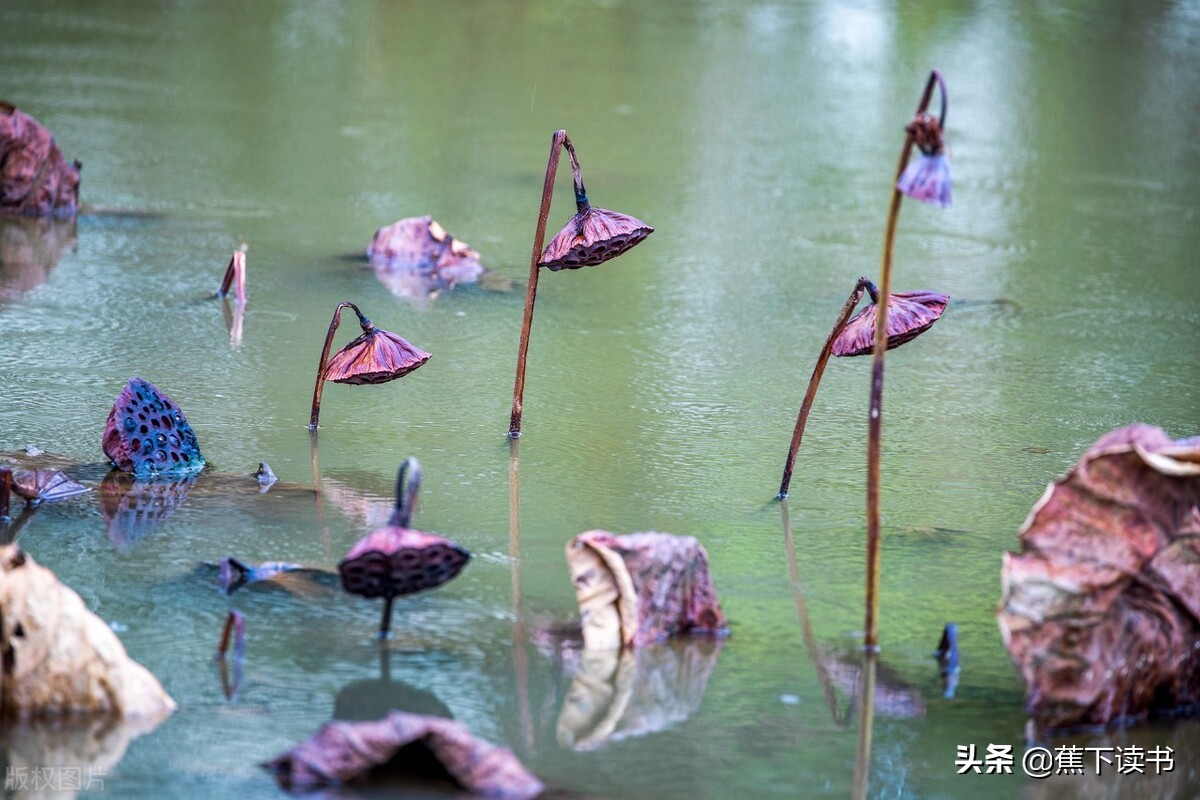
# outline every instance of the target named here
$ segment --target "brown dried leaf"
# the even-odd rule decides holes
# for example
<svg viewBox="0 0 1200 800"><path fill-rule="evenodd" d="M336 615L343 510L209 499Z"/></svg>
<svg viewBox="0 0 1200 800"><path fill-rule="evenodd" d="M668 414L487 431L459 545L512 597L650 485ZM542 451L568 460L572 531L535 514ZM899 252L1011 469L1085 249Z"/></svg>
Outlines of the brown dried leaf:
<svg viewBox="0 0 1200 800"><path fill-rule="evenodd" d="M1200 440L1173 441L1159 428L1134 424L1107 434L1088 450L1069 473L1049 487L1020 530L1020 553L1005 555L1002 571L1002 601L999 622L1005 643L1027 686L1026 710L1045 731L1104 727L1200 702L1200 659L1194 646L1200 632Z"/></svg>
<svg viewBox="0 0 1200 800"><path fill-rule="evenodd" d="M304 788L370 779L383 767L402 774L410 771L427 777L429 758L433 760L456 785L470 792L511 800L527 800L540 794L544 788L541 782L527 770L510 750L492 745L475 737L461 724L447 719L393 711L381 720L354 722L341 721L326 723L309 739L262 766L274 772L281 785L291 788Z"/></svg>

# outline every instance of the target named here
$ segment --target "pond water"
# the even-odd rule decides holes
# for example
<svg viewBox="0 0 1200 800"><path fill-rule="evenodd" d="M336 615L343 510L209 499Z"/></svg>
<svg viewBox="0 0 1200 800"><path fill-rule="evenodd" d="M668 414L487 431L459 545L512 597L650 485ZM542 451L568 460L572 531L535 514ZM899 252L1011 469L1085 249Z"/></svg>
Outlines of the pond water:
<svg viewBox="0 0 1200 800"><path fill-rule="evenodd" d="M82 201L110 211L44 230L0 221L0 451L35 446L74 462L98 464L105 415L129 376L145 377L181 404L212 467L186 496L139 497L143 523L109 522L98 492L38 512L19 544L79 592L180 704L172 718L102 765L103 793L126 798L281 796L260 767L349 705L437 704L479 736L507 746L563 797L844 797L852 788L858 722L854 690L863 615L865 438L869 359L834 360L816 402L786 508L796 562L789 565L783 510L773 499L801 395L827 330L858 275L877 276L884 212L904 129L931 66L947 76L956 202L946 211L908 202L900 219L894 289L936 288L953 298L937 327L888 357L884 431L881 661L868 794L874 797L1168 797L1200 794L1200 728L1156 723L1071 744L1173 746L1179 760L1171 775L1083 777L954 774L958 745L1023 744L1022 690L995 626L1001 556L1043 488L1106 430L1142 420L1179 437L1200 433L1200 101L1200 14L1193 3L802 2L78 3L7 0L0 8L0 93L52 128L67 157L83 161ZM561 714L580 661L539 633L576 614L562 547L590 528L693 534L707 547L731 638L655 649L632 664L636 717L583 730ZM411 454L425 467L417 527L452 537L475 555L460 577L436 592L398 601L383 680L376 605L316 586L220 593L208 563L227 555L330 567L386 514L397 464ZM505 436L531 238L551 132L563 126L577 146L592 203L641 217L657 229L645 243L602 268L543 274L530 347L523 436L514 454ZM393 296L359 256L378 226L424 213L476 248L512 291L460 287L420 303ZM317 455L321 496L315 500L307 413L319 349L334 306L344 299L434 356L424 368L384 387L326 387ZM240 236L249 243L249 299L237 347L211 294ZM248 646L239 693L228 701L211 657L230 607L245 614ZM958 624L963 667L956 697L943 699L932 651L948 621ZM264 459L282 479L267 495L219 475L249 474ZM563 166L550 231L573 211ZM88 467L82 479L97 488L104 468Z"/></svg>

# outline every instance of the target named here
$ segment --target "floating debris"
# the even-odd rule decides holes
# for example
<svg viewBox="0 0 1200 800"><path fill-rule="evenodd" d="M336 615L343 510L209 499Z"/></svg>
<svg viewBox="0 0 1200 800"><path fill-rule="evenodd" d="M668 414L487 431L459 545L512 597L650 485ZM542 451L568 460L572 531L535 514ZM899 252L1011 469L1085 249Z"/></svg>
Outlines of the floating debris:
<svg viewBox="0 0 1200 800"><path fill-rule="evenodd" d="M267 462L260 462L256 471L251 475L257 479L260 488L260 492L265 493L279 480Z"/></svg>
<svg viewBox="0 0 1200 800"><path fill-rule="evenodd" d="M960 664L957 635L957 626L953 623L946 623L935 654L938 661L943 690L943 697L950 699L954 697L957 687L961 669Z"/></svg>
<svg viewBox="0 0 1200 800"><path fill-rule="evenodd" d="M12 473L13 489L20 496L35 505L42 502L55 502L73 498L92 490L75 481L60 470L52 469L34 469L32 470L17 470Z"/></svg>

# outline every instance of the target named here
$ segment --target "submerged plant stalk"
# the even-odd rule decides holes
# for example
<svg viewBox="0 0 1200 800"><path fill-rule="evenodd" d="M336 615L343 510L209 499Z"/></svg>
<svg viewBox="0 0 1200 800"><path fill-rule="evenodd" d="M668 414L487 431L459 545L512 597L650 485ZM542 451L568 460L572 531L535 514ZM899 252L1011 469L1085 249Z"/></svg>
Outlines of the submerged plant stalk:
<svg viewBox="0 0 1200 800"><path fill-rule="evenodd" d="M572 156L573 165L577 165L573 148L565 130L561 129L553 133L548 163L545 174L541 201L534 234L526 299L520 337L510 421L509 438L520 437L523 406L523 396L527 354L539 274L539 261L544 244L546 225L552 200L559 156L563 145L567 146Z"/></svg>
<svg viewBox="0 0 1200 800"><path fill-rule="evenodd" d="M777 498L781 500L787 498L795 462L809 414L811 410L820 381L829 358L835 341L844 328L851 315L861 299L864 289L869 293L873 301L878 304L879 299L876 287L865 277L860 277L842 309L817 359L798 415L786 461Z"/></svg>
<svg viewBox="0 0 1200 800"><path fill-rule="evenodd" d="M888 302L878 304L876 316L869 417L867 482L867 524L866 599L864 647L869 650L878 650L878 595L880 571L879 557L880 539L880 480L882 401L885 356L887 339ZM892 195L886 222L879 287L880 296L885 299L890 297L893 259L896 226L903 194L893 181ZM942 124L944 125L946 105L945 87L939 72L934 70L930 75L916 112L918 118L928 108L935 85L940 85L942 94ZM906 130L906 135L896 174L897 182L906 169L915 137L911 125Z"/></svg>

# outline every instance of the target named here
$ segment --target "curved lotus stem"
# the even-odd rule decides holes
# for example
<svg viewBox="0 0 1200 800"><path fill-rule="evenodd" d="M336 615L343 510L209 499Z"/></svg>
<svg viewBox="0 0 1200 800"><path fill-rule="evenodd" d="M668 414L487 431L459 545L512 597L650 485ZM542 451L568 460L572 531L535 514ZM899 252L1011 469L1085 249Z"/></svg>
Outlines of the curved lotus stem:
<svg viewBox="0 0 1200 800"><path fill-rule="evenodd" d="M878 293L874 284L865 277L860 277L842 309L819 355L808 385L797 419L787 457L777 498L782 500L788 496L795 461L809 414L824 370L832 351L833 345L860 301L864 290L870 294L873 302L879 303Z"/></svg>
<svg viewBox="0 0 1200 800"><path fill-rule="evenodd" d="M409 457L401 465L399 469L396 488L396 502L393 512L388 521L389 526L408 528L410 525L422 476L421 466L415 457Z"/></svg>
<svg viewBox="0 0 1200 800"><path fill-rule="evenodd" d="M310 416L309 430L317 430L321 398L325 378L325 372L333 337L340 323L340 317L342 309L348 307L353 309L364 332L369 332L373 326L370 320L366 318L354 303L343 301L336 308L325 339L323 348L319 363Z"/></svg>
<svg viewBox="0 0 1200 800"><path fill-rule="evenodd" d="M526 300L520 336L509 433L510 438L520 437L527 352L539 274L539 261L544 244L546 225L553 195L558 160L561 149L565 144L571 157L576 184L577 201L582 195L583 186L575 153L565 130L561 129L553 133L548 163L545 174L541 202L536 224L532 250Z"/></svg>
<svg viewBox="0 0 1200 800"><path fill-rule="evenodd" d="M879 505L880 483L882 404L883 382L887 335L888 302L878 303L875 330L869 417L867 487L867 533L866 600L864 647L869 650L878 650L878 621L877 616L879 579L880 513ZM906 130L906 136L893 185L891 200L886 223L879 288L879 295L884 298L890 297L892 268L896 226L903 193L895 186L908 164L915 137L910 125ZM944 82L939 72L934 69L929 77L916 112L918 116L926 112L931 99L935 83L942 87L942 118L944 122L947 106Z"/></svg>

